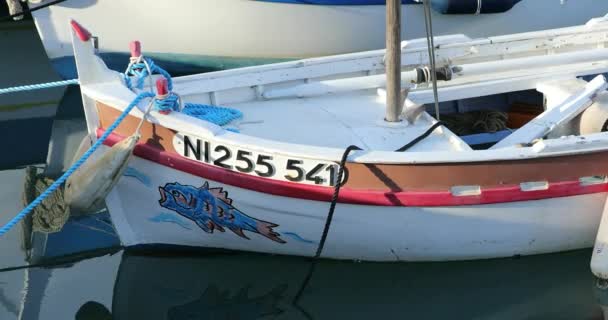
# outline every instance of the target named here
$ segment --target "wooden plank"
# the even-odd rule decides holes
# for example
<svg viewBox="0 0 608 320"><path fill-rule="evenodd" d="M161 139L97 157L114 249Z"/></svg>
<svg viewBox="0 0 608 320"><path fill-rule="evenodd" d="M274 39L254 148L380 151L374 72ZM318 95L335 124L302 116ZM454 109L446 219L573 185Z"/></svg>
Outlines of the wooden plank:
<svg viewBox="0 0 608 320"><path fill-rule="evenodd" d="M604 76L599 75L586 85L583 91L573 95L558 106L546 111L516 131L508 137L499 142L490 149L495 149L509 147L513 147L518 144L525 144L530 143L534 140L542 137L548 133L554 128L572 119L583 111L591 104L597 93L606 89L608 85Z"/></svg>
<svg viewBox="0 0 608 320"><path fill-rule="evenodd" d="M401 0L387 0L386 5L386 66L387 103L385 120L389 122L400 122L399 116L402 110L402 106L400 93L401 89L401 33L400 29L401 13Z"/></svg>
<svg viewBox="0 0 608 320"><path fill-rule="evenodd" d="M600 47L605 44L608 36L608 21L591 26L581 26L505 36L466 41L464 36L439 36L435 38L437 62L448 60L459 64L468 61L481 61L508 58L514 56L537 55L548 56L566 51L589 49L591 46ZM182 95L223 90L239 87L253 86L302 79L311 79L333 75L371 70L378 70L382 67L385 50L376 50L319 58L313 58L290 62L207 73L175 78L176 90ZM407 41L402 51L401 60L403 66L414 66L425 65L429 62L424 38Z"/></svg>

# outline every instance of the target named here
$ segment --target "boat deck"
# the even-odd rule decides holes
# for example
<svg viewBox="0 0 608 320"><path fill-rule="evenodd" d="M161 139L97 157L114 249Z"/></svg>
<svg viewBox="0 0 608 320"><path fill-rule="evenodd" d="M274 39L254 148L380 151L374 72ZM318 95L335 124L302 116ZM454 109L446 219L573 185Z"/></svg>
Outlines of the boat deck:
<svg viewBox="0 0 608 320"><path fill-rule="evenodd" d="M282 142L325 147L345 148L350 145L355 145L368 150L391 151L399 148L424 133L435 121L429 114L423 114L413 125L406 122L396 123L389 123L384 120L386 106L383 98L370 91L354 94L317 97L251 101L227 106L242 111L244 115L242 120L234 126L243 134ZM411 149L420 151L429 150L469 150L468 146L446 128L442 127L433 132L429 137Z"/></svg>

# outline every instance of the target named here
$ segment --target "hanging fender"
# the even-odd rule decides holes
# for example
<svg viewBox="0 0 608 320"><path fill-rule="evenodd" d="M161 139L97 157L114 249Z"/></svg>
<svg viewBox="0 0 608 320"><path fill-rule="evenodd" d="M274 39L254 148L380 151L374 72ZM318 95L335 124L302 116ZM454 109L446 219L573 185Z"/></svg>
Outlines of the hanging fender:
<svg viewBox="0 0 608 320"><path fill-rule="evenodd" d="M431 3L434 9L443 14L476 14L499 13L507 12L522 0L432 0Z"/></svg>

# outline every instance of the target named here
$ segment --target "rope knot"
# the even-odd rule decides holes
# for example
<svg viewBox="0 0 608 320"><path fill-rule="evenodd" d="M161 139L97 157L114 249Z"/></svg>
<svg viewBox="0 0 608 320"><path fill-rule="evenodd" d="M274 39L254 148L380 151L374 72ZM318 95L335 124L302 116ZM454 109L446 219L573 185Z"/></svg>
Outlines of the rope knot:
<svg viewBox="0 0 608 320"><path fill-rule="evenodd" d="M180 111L180 99L178 95L170 91L168 84L168 79L164 77L160 77L156 82L157 93L154 100L154 110L158 111L159 113L167 115L173 111Z"/></svg>

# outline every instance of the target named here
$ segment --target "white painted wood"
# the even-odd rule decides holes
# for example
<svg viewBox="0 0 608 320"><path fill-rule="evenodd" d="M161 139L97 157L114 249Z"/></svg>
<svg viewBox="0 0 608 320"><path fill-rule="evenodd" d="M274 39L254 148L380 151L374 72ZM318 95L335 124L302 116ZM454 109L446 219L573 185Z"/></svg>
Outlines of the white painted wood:
<svg viewBox="0 0 608 320"><path fill-rule="evenodd" d="M583 26L481 39L470 40L466 37L457 36L435 37L437 61L449 61L456 63L478 62L490 59L491 60L533 55L548 55L582 49L597 48L599 43L605 42L608 37L608 23L603 22L592 26ZM183 84L179 91L183 94L190 94L199 90L203 87L211 91L227 89L234 86L250 86L272 82L325 77L334 74L344 74L372 69L378 71L383 71L383 61L385 50L378 50L320 58L316 58L251 68L244 68L224 71L220 73L209 73L179 78L176 82ZM426 47L422 45L426 40L417 38L409 49L407 42L402 54L402 65L412 67L428 64L428 59ZM193 86L186 85L191 81L202 81ZM454 43L459 38L464 42Z"/></svg>
<svg viewBox="0 0 608 320"><path fill-rule="evenodd" d="M511 147L520 144L526 144L530 143L534 140L542 137L553 129L561 124L570 120L580 113L591 104L595 96L601 91L605 90L608 86L603 75L599 75L586 85L583 91L573 95L558 106L551 109L547 110L525 125L517 130L509 136L493 146L492 149Z"/></svg>
<svg viewBox="0 0 608 320"><path fill-rule="evenodd" d="M460 65L451 67L454 73L454 78L463 77L476 77L515 70L531 74L539 72L539 68L550 68L575 63L595 62L595 61L608 59L608 49L599 49L597 50L590 50L583 52L577 52L560 54L549 57L542 56L538 57L530 57ZM270 90L261 95L267 99L287 97L303 97L319 95L341 93L351 91L377 88L386 86L386 75L373 75L375 76L356 77L301 84L296 85L292 87ZM417 74L415 70L403 72L401 75L402 86L406 88L417 82Z"/></svg>
<svg viewBox="0 0 608 320"><path fill-rule="evenodd" d="M337 205L331 229L323 254L324 258L376 261L439 261L477 259L536 254L590 247L593 243L606 197L605 193L502 204L452 207L380 207L344 204ZM109 211L118 230L132 230L125 237L127 246L158 243L218 248L303 256L314 256L326 217L329 203L275 196L208 181L211 187L223 187L232 199L235 207L251 216L277 224L276 230L288 243L278 244L257 234L245 232L250 240L241 238L229 231L209 233L204 232L191 221L158 206L159 194L158 187L176 181L182 184L200 187L206 180L137 158L130 164L147 175L151 182L151 187L145 187L139 180L129 177L121 179L108 202ZM155 220L162 213L176 216L176 222ZM289 237L286 233L295 233L310 243Z"/></svg>
<svg viewBox="0 0 608 320"><path fill-rule="evenodd" d="M359 90L374 89L386 86L386 74L376 75L360 77L356 77L334 80L321 81L317 82L301 84L291 87L280 89L269 90L262 94L263 98L269 99L289 97L306 97L340 93ZM417 76L416 71L401 72L401 83L407 88L411 86L409 83L415 83Z"/></svg>
<svg viewBox="0 0 608 320"><path fill-rule="evenodd" d="M587 84L587 81L579 78L565 78L563 79L556 79L548 82L544 82L538 85L537 90L544 95L546 109L551 109L559 105L575 93L582 91ZM576 135L580 133L580 121L576 121L568 121L555 127L552 131L547 134L546 138L557 138L569 135ZM599 93L598 98L605 94L607 93ZM595 99L593 104L597 104L597 99ZM598 132L602 130L592 131L594 132ZM588 108L583 112L587 112Z"/></svg>
<svg viewBox="0 0 608 320"><path fill-rule="evenodd" d="M562 53L549 56L539 56L519 58L467 64L454 66L453 71L456 76L468 76L472 77L492 73L497 73L515 70L519 70L547 68L569 64L599 61L608 59L608 49L596 49L577 52Z"/></svg>

